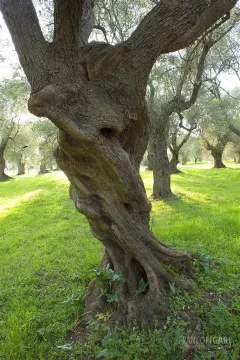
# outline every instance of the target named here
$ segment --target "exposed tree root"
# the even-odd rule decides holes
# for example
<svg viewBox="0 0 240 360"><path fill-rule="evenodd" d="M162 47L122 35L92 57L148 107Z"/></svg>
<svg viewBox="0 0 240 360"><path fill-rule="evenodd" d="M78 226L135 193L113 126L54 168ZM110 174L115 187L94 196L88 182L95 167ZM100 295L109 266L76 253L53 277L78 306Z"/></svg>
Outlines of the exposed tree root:
<svg viewBox="0 0 240 360"><path fill-rule="evenodd" d="M4 173L5 174L0 175L0 182L8 181L13 180L13 178L9 176Z"/></svg>

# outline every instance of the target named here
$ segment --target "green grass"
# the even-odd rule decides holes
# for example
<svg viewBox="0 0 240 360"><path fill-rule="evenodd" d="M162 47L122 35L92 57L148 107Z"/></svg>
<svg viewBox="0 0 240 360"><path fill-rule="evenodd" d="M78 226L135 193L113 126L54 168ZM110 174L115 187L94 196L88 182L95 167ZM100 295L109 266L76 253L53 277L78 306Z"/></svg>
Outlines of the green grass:
<svg viewBox="0 0 240 360"><path fill-rule="evenodd" d="M85 292L91 270L97 267L102 255L102 246L91 235L86 219L75 211L74 207L68 196L68 182L61 172L42 176L22 176L13 181L0 184L0 253L0 360L87 359L84 354L103 350L107 346L98 339L91 337L84 352L79 343L75 349L75 354L56 347L66 343L66 335L75 325L82 309L79 299ZM210 320L214 317L214 305L207 310L202 304L198 310L206 324L205 334L228 336L236 343L236 328L240 327L238 306L240 293L239 276L240 254L240 167L228 169L184 169L184 173L173 176L173 190L180 199L161 202L153 202L151 225L153 232L160 238L173 246L211 255L219 265L210 270L198 273L198 284L209 292L213 291L218 298L227 298L227 308L222 311L225 324L223 329ZM165 334L153 333L146 335L133 332L131 336L124 336L111 342L122 354L119 359L157 360L156 353L163 359L180 359L174 349L169 358L167 348L161 353ZM193 300L185 294L172 297L171 302L178 308ZM148 195L151 196L152 182L152 172L142 172ZM221 313L221 304L216 312ZM229 357L217 357L223 359L233 359Z"/></svg>

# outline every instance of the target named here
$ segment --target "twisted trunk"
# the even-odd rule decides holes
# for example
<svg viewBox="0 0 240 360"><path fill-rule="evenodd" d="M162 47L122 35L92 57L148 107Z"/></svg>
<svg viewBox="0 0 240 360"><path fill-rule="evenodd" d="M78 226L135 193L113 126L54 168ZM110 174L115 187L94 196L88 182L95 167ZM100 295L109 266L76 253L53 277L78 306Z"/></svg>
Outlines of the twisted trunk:
<svg viewBox="0 0 240 360"><path fill-rule="evenodd" d="M202 136L205 142L205 145L206 149L210 151L212 156L213 156L214 161L214 165L213 168L226 168L226 167L222 160L223 153L225 148L227 144L230 140L231 139L230 134L230 132L228 131L220 138L218 138L218 141L216 145L212 145L202 134Z"/></svg>
<svg viewBox="0 0 240 360"><path fill-rule="evenodd" d="M212 155L214 160L214 164L213 168L226 168L226 167L222 160L223 153L224 152L215 148L211 150L211 155Z"/></svg>
<svg viewBox="0 0 240 360"><path fill-rule="evenodd" d="M146 195L143 183L138 169L148 141L147 126L147 113L144 97L144 91L131 93L125 83L121 90L112 81L110 87L106 82L104 87L86 82L83 95L83 88L74 84L63 86L47 87L37 94L33 95L29 103L29 107L32 112L39 116L39 111L54 120L60 119L67 123L74 121L78 127L78 132L75 136L60 130L58 140L59 145L55 152L55 156L59 166L67 175L71 183L70 194L78 211L86 215L93 233L102 243L106 250L106 260L114 270L123 274L126 280L124 284L115 285L120 299L114 318L122 322L127 322L138 318L142 324L152 320L153 316L166 316L167 312L166 296L169 282L173 282L182 289L190 289L192 283L172 271L168 271L173 265L178 268L180 273L190 274L189 262L190 258L186 253L173 250L157 240L149 229L149 215L151 207ZM99 294L99 287L92 286L86 298L86 312L93 315L107 304L107 299ZM136 291L142 278L149 284L145 294L136 295ZM138 121L138 128L132 128L132 120ZM137 88L142 90L141 83Z"/></svg>
<svg viewBox="0 0 240 360"><path fill-rule="evenodd" d="M148 116L145 101L145 94L149 72L160 54L186 47L228 11L237 1L214 0L209 4L201 0L183 1L174 0L171 5L166 1L160 2L144 19L126 42L114 47L98 43L85 45L90 31L88 27L83 32L88 12L83 5L92 5L90 1L70 0L66 2L59 0L54 0L55 8L54 19L55 27L53 43L48 43L44 40L32 1L18 0L0 1L0 6L9 28L22 65L32 88L29 109L34 115L47 117L59 128L58 147L55 154L59 166L67 175L71 183L70 194L78 211L85 214L94 235L101 241L105 248L105 255L102 267L109 263L112 269L123 274L125 278L124 283L116 283L114 290L118 292L119 301L112 315L112 320L118 320L120 324L135 320L142 324L154 324L154 320L166 316L169 311L166 298L170 281L186 291L195 287L190 279L192 274L191 258L187 253L171 249L154 237L148 226L150 207L139 172L139 167L148 142ZM86 297L86 317L91 317L98 311L104 309L107 302L106 296L101 293L99 286L92 284ZM136 294L141 278L148 284L145 290L138 295Z"/></svg>

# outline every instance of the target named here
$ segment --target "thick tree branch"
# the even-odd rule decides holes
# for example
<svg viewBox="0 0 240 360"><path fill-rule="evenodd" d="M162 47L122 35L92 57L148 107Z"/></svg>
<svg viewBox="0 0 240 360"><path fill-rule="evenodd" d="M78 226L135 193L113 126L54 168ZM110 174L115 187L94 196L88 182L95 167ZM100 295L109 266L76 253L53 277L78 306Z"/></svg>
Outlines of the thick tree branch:
<svg viewBox="0 0 240 360"><path fill-rule="evenodd" d="M54 41L60 42L64 48L77 48L87 44L89 35L90 35L94 26L94 22L95 20L93 10L93 1L89 0L54 0Z"/></svg>
<svg viewBox="0 0 240 360"><path fill-rule="evenodd" d="M197 100L198 96L202 83L202 78L204 70L205 62L207 55L209 51L213 44L205 43L202 50L200 58L198 64L197 68L197 72L194 84L193 85L193 89L189 102L189 107L195 104L196 100Z"/></svg>
<svg viewBox="0 0 240 360"><path fill-rule="evenodd" d="M35 9L31 0L0 0L0 8L11 35L19 57L22 66L31 85L37 82L40 82L40 78L42 75L42 69L44 66L45 56L43 56L47 51L47 44L42 34Z"/></svg>
<svg viewBox="0 0 240 360"><path fill-rule="evenodd" d="M133 64L139 72L139 66L148 73L160 54L166 53L178 50L188 46L213 24L231 10L238 0L213 0L209 1L203 0L188 0L182 1L176 0L170 1L166 0L162 0L159 4L155 6L143 20L131 36L126 42L126 44L130 50L130 54Z"/></svg>
<svg viewBox="0 0 240 360"><path fill-rule="evenodd" d="M210 143L205 137L202 133L201 136L205 143L205 148L210 151L212 151L216 148L214 146L210 144Z"/></svg>
<svg viewBox="0 0 240 360"><path fill-rule="evenodd" d="M83 7L83 0L67 0L69 1L61 0L54 0L54 40L56 41L67 42L76 46L79 40L80 34L80 25Z"/></svg>

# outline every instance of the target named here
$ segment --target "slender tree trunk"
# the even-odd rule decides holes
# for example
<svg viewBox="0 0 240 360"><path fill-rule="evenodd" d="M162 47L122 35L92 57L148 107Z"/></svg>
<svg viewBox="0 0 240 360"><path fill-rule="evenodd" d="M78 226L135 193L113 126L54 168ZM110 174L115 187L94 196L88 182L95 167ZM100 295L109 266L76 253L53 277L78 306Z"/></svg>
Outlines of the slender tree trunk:
<svg viewBox="0 0 240 360"><path fill-rule="evenodd" d="M2 151L0 151L0 181L5 181L13 179L6 174L5 173L5 165L6 165L4 157L4 152Z"/></svg>
<svg viewBox="0 0 240 360"><path fill-rule="evenodd" d="M152 136L150 134L150 136L147 149L148 154L147 157L148 165L146 170L149 171L153 171L154 152L154 145L152 140Z"/></svg>
<svg viewBox="0 0 240 360"><path fill-rule="evenodd" d="M154 180L153 189L153 196L155 200L160 198L165 199L173 196L170 184L171 184L169 162L167 152L168 147L167 142L168 131L169 125L168 118L158 118L153 126L153 130L151 136L152 151L153 167L153 176Z"/></svg>
<svg viewBox="0 0 240 360"><path fill-rule="evenodd" d="M18 160L17 163L18 172L17 175L21 175L25 174L25 164L22 160Z"/></svg>
<svg viewBox="0 0 240 360"><path fill-rule="evenodd" d="M172 152L172 157L170 161L170 173L173 174L179 173L181 172L177 167L177 166L179 162L179 153L177 151L173 151L175 152Z"/></svg>
<svg viewBox="0 0 240 360"><path fill-rule="evenodd" d="M198 159L199 158L195 157L194 158L195 165L197 163Z"/></svg>
<svg viewBox="0 0 240 360"><path fill-rule="evenodd" d="M212 149L211 153L214 159L214 164L213 168L226 168L226 167L222 160L223 151L219 150L215 150L217 149L213 150Z"/></svg>

